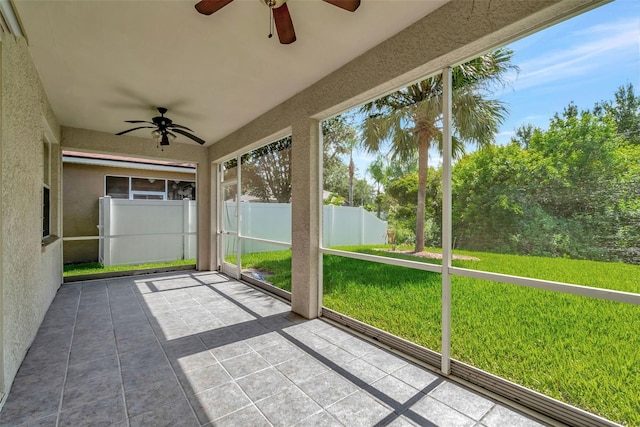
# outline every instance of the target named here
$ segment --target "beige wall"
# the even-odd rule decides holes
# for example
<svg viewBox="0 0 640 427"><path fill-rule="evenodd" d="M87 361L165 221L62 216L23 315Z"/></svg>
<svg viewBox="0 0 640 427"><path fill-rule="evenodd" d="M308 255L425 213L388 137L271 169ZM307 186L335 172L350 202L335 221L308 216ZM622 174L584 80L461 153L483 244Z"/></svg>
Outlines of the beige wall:
<svg viewBox="0 0 640 427"><path fill-rule="evenodd" d="M164 179L172 179L184 181L196 181L195 173L170 172L79 164L64 162L63 167L63 223L64 237L97 236L98 232L97 226L99 221L98 198L104 196L105 176L109 175ZM86 241L64 241L64 263L85 262L96 262L98 258L98 240L90 240Z"/></svg>
<svg viewBox="0 0 640 427"><path fill-rule="evenodd" d="M2 328L3 392L7 391L62 280L61 267L61 239L51 239L46 246L42 244L41 232L42 220L43 142L46 137L52 144L51 197L53 214L51 232L58 233L61 228L59 211L60 207L61 156L58 143L60 130L50 106L24 39L16 39L4 34L1 46L1 130L0 135L2 172L1 255L1 271L0 275Z"/></svg>
<svg viewBox="0 0 640 427"><path fill-rule="evenodd" d="M292 152L293 200L292 247L292 310L306 317L317 317L319 288L318 281L318 188L319 140L316 119L322 119L401 87L447 66L456 64L555 21L603 2L592 0L453 0L396 35L385 41L321 80L210 147L209 158L214 162L245 150L247 146L289 127L293 129Z"/></svg>

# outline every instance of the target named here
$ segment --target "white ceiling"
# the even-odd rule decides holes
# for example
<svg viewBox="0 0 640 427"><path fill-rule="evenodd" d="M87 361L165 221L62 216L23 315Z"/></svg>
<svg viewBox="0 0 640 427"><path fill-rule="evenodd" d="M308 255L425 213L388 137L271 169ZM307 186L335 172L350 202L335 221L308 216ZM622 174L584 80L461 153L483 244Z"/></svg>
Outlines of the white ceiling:
<svg viewBox="0 0 640 427"><path fill-rule="evenodd" d="M115 133L132 127L123 120L149 120L156 112L154 107L163 106L169 109L167 116L176 122L191 128L209 144L222 138L424 16L449 0L363 0L357 12L351 13L319 0L292 0L288 2L298 41L290 45L281 45L275 36L269 40L268 8L256 0L236 0L211 16L200 15L193 7L197 0L151 1L130 0L124 1L93 0L59 1L15 0L15 5L29 41L30 49L56 116L61 125ZM148 128L131 134L150 138ZM175 142L193 142L180 136Z"/></svg>

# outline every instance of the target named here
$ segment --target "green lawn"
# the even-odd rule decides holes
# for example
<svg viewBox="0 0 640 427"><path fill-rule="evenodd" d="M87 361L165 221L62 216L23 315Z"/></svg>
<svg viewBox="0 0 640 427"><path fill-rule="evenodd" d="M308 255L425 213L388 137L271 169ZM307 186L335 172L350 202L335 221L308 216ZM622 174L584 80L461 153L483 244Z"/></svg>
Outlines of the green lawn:
<svg viewBox="0 0 640 427"><path fill-rule="evenodd" d="M84 275L88 275L113 272L139 270L143 269L160 268L179 266L192 265L196 263L196 259L189 259L185 260L179 260L170 262L152 263L133 265L117 265L106 267L97 262L70 264L64 265L63 276L66 277Z"/></svg>
<svg viewBox="0 0 640 427"><path fill-rule="evenodd" d="M452 277L452 356L457 359L581 408L626 425L640 425L640 307L631 305L462 277ZM340 312L437 351L441 351L441 280L439 274L334 256L324 256L324 306ZM554 258L528 257L488 253L467 253L481 261L454 261L455 266L577 283L581 285L640 293L640 266ZM291 280L290 251L243 255L243 268L251 267L274 273L267 280L289 291ZM380 255L370 247L351 247L342 249ZM393 256L411 258L410 254Z"/></svg>

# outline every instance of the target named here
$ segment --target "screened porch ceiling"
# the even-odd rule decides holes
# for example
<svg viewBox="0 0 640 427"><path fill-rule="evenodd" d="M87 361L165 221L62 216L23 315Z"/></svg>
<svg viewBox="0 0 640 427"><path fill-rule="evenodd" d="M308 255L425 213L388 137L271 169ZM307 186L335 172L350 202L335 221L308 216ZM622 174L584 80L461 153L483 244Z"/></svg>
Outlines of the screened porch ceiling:
<svg viewBox="0 0 640 427"><path fill-rule="evenodd" d="M15 5L28 39L31 53L58 121L64 126L114 133L130 128L123 120L151 120L157 106L168 107L168 117L192 129L210 145L266 112L449 1L445 0L411 1L364 1L357 11L350 13L320 0L291 0L289 7L298 41L290 45L281 45L276 36L269 39L268 9L257 0L237 0L210 16L200 15L194 8L195 0L183 1L16 1ZM149 129L134 131L132 135L150 138ZM175 142L194 143L180 136Z"/></svg>

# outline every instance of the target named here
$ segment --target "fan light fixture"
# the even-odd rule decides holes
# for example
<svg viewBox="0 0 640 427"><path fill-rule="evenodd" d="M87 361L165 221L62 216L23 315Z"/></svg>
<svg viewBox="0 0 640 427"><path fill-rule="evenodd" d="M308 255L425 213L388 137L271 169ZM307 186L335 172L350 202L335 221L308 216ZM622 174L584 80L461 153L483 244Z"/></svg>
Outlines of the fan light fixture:
<svg viewBox="0 0 640 427"><path fill-rule="evenodd" d="M153 129L151 135L157 142L159 146L167 146L176 138L176 134L184 136L196 142L201 145L205 144L204 140L190 133L192 130L185 126L179 125L175 123L170 119L164 116L168 109L159 106L157 109L161 116L152 117L152 121L136 120L126 120L127 123L132 123L143 124L143 125L117 133L116 135L121 135L140 129Z"/></svg>
<svg viewBox="0 0 640 427"><path fill-rule="evenodd" d="M151 132L153 138L162 146L170 145L170 142L174 140L176 137L175 135L168 133L170 132L164 131L155 130Z"/></svg>

